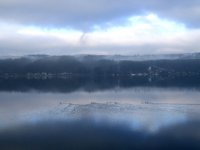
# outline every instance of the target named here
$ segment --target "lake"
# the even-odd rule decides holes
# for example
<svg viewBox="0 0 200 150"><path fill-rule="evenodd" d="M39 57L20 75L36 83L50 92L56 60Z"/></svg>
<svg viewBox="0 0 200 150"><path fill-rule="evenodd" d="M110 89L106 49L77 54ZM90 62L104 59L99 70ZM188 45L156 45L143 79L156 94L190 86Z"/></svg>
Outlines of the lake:
<svg viewBox="0 0 200 150"><path fill-rule="evenodd" d="M0 81L0 150L64 150L68 149L72 150L87 149L109 149L123 150L136 149L144 150L149 149L183 149L200 149L200 93L199 82L194 81L182 80L174 82L165 82L174 84L166 84L162 81L158 82L147 79L127 80L107 80L62 79L56 80L37 80L19 79L6 80L4 79Z"/></svg>

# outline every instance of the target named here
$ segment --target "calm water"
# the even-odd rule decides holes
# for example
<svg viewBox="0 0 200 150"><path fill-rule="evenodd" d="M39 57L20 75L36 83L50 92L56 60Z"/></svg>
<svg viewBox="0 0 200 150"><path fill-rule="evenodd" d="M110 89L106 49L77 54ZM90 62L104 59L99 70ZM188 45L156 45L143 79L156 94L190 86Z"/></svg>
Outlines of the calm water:
<svg viewBox="0 0 200 150"><path fill-rule="evenodd" d="M118 81L114 82L107 82L103 84L95 84L91 82L86 83L82 80L77 82L65 81L61 82L53 81L1 81L0 90L0 150L46 150L87 149L124 149L122 150L135 149L200 149L200 90L198 86L185 84L176 86L172 85L165 86L155 85L133 83L129 86L123 86Z"/></svg>

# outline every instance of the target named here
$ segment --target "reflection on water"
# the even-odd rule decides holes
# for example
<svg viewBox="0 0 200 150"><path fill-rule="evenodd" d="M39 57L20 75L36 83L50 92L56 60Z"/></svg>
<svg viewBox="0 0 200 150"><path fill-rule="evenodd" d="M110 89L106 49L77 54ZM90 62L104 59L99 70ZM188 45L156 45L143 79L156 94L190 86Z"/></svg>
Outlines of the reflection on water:
<svg viewBox="0 0 200 150"><path fill-rule="evenodd" d="M18 149L23 150L31 149L40 150L46 149L51 150L55 150L59 149L63 150L68 149L107 149L105 150L114 149L125 149L129 150L134 149L170 149L174 150L179 149L200 149L199 141L200 142L199 122L189 122L175 125L164 128L159 132L155 134L150 134L143 131L133 131L128 128L123 124L100 124L92 122L89 120L78 120L80 121L63 122L65 121L49 122L44 122L36 124L27 124L10 130L6 130L0 134L0 148L8 150Z"/></svg>
<svg viewBox="0 0 200 150"><path fill-rule="evenodd" d="M115 86L112 88L105 88L101 91L99 88L89 91L84 88L79 88L70 92L64 92L56 89L56 85L54 90L48 90L48 86L45 87L46 90L40 90L40 88L15 87L9 86L10 87L1 85L0 98L0 150L18 149L23 150L32 149L36 150L53 149L200 149L200 99L199 101L200 93L199 88L191 87L167 86L132 86L128 88L121 86ZM95 88L88 83L87 86Z"/></svg>

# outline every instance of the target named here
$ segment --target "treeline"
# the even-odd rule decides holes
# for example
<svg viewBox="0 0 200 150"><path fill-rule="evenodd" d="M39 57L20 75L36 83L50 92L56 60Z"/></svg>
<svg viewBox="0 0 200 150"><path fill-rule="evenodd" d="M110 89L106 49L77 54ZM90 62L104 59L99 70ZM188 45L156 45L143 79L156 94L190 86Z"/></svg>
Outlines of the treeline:
<svg viewBox="0 0 200 150"><path fill-rule="evenodd" d="M0 75L11 74L22 75L30 73L45 73L54 74L65 73L71 75L76 75L99 76L110 76L143 75L170 75L175 74L184 75L200 75L200 59L191 59L163 60L159 60L137 61L130 61L123 60L119 61L107 59L95 59L92 57L87 57L80 59L76 57L70 56L43 56L45 57L33 58L25 57L14 59L4 59L0 60Z"/></svg>

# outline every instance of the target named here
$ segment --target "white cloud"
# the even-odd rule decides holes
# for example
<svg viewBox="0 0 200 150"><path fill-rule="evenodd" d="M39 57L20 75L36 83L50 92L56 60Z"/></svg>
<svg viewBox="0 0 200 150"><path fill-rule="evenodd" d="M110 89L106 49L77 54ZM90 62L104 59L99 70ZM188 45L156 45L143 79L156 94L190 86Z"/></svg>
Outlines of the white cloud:
<svg viewBox="0 0 200 150"><path fill-rule="evenodd" d="M66 54L79 54L83 53L100 54L138 54L161 53L193 52L199 51L200 44L199 44L198 40L200 37L200 29L188 29L185 25L181 23L177 23L173 21L159 18L156 14L151 13L146 15L140 16L136 16L128 17L125 21L126 23L122 25L113 25L106 28L102 28L101 26L95 25L94 30L89 32L85 32L69 28L43 28L35 26L28 26L13 24L0 23L0 41L1 45L0 48L1 54L8 55L14 55L35 54L39 53L59 55Z"/></svg>

